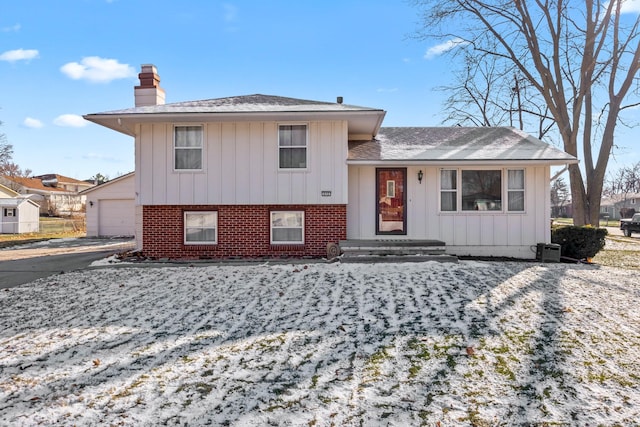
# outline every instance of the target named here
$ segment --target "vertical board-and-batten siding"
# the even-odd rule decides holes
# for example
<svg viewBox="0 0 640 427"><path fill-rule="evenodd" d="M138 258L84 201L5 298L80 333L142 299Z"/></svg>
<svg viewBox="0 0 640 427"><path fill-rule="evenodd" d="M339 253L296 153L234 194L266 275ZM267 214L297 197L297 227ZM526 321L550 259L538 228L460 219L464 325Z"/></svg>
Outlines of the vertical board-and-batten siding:
<svg viewBox="0 0 640 427"><path fill-rule="evenodd" d="M437 239L446 242L448 252L463 255L490 255L497 256L534 257L535 253L530 248L538 242L550 242L549 203L549 180L550 168L546 166L526 166L517 167L525 170L525 212L439 212L439 167L412 166L407 168L407 236L388 236L375 234L376 199L375 194L375 166L355 166L349 166L349 202L347 208L347 239ZM422 170L424 175L422 183L417 182L418 170ZM507 204L506 191L503 197L503 203ZM507 185L505 180L503 188Z"/></svg>
<svg viewBox="0 0 640 427"><path fill-rule="evenodd" d="M255 205L268 204L275 205L298 204L347 204L347 125L345 121L310 121L308 125L308 168L303 171L278 171L278 122L242 122L204 123L203 171L179 172L173 170L173 123L139 124L136 140L136 191L139 195L137 205L199 205L220 204ZM331 191L331 196L322 196L321 191Z"/></svg>

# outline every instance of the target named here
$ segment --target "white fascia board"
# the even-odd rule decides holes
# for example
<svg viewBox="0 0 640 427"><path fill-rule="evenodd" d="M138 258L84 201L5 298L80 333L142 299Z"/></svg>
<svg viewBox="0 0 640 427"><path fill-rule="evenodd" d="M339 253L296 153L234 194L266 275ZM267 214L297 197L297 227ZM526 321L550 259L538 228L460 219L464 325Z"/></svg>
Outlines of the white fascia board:
<svg viewBox="0 0 640 427"><path fill-rule="evenodd" d="M432 166L436 167L443 166L468 167L466 166L501 167L534 166L543 165L549 165L554 166L558 165L577 164L579 160L486 160L415 160L410 160L346 160L346 165L379 166L392 166L396 167L409 166Z"/></svg>

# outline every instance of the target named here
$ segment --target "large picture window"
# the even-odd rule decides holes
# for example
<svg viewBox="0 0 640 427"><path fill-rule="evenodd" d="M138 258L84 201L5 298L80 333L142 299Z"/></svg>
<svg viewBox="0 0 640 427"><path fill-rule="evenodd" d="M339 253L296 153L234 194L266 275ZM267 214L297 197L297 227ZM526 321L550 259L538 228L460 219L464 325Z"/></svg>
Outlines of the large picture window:
<svg viewBox="0 0 640 427"><path fill-rule="evenodd" d="M474 210L483 211L498 211L502 210L502 189L501 182L502 170L461 170L462 202L462 211Z"/></svg>
<svg viewBox="0 0 640 427"><path fill-rule="evenodd" d="M279 147L279 169L303 169L307 168L307 125L302 124L296 125L279 125L278 143Z"/></svg>
<svg viewBox="0 0 640 427"><path fill-rule="evenodd" d="M274 244L304 244L304 211L273 211L270 213L271 243Z"/></svg>
<svg viewBox="0 0 640 427"><path fill-rule="evenodd" d="M174 170L202 170L203 146L203 130L202 126L176 126L174 129Z"/></svg>
<svg viewBox="0 0 640 427"><path fill-rule="evenodd" d="M497 170L481 169L477 170L469 169L441 169L440 174L440 212L478 211L525 212L525 169L501 169Z"/></svg>
<svg viewBox="0 0 640 427"><path fill-rule="evenodd" d="M218 214L214 211L201 211L197 212L184 212L184 244L217 244L217 232Z"/></svg>

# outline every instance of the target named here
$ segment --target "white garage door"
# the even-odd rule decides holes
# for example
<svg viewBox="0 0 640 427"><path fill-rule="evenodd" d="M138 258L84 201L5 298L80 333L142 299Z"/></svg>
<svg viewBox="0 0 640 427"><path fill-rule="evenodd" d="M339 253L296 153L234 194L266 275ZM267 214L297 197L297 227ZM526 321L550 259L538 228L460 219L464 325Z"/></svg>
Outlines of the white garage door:
<svg viewBox="0 0 640 427"><path fill-rule="evenodd" d="M133 236L135 233L135 212L134 199L120 199L106 200L104 199L99 201L98 232L99 236Z"/></svg>

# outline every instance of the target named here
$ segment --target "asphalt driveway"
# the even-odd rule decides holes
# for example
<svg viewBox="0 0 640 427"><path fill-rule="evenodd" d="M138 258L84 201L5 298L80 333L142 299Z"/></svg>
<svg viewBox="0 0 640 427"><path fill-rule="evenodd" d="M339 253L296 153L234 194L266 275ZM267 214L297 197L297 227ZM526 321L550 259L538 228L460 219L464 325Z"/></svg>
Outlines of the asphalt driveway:
<svg viewBox="0 0 640 427"><path fill-rule="evenodd" d="M23 245L14 246L0 250L0 289L13 287L33 281L40 278L85 268L95 261L123 251L134 249L134 241L130 238L95 239L83 238L75 238L73 239L55 239Z"/></svg>

